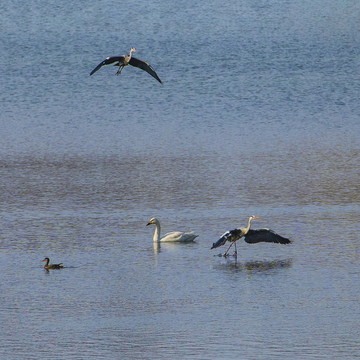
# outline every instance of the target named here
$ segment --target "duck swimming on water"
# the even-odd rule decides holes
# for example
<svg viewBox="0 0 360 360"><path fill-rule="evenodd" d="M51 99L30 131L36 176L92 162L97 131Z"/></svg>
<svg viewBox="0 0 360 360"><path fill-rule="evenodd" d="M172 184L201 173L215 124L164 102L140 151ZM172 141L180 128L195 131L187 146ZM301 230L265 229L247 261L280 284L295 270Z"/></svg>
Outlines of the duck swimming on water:
<svg viewBox="0 0 360 360"><path fill-rule="evenodd" d="M45 263L44 267L46 270L53 269L61 269L65 267L61 264L63 263L55 264L49 264L50 260L48 257L46 257L41 261L44 262L46 261L46 265Z"/></svg>

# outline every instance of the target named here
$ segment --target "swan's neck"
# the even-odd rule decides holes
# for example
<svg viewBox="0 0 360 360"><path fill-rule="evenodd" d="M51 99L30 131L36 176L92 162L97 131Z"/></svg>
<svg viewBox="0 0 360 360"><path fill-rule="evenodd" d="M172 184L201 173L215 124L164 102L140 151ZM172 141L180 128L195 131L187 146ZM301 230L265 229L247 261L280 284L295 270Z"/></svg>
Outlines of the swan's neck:
<svg viewBox="0 0 360 360"><path fill-rule="evenodd" d="M156 225L156 227L154 233L153 240L154 242L158 242L160 241L160 237L161 227L159 223L154 224Z"/></svg>

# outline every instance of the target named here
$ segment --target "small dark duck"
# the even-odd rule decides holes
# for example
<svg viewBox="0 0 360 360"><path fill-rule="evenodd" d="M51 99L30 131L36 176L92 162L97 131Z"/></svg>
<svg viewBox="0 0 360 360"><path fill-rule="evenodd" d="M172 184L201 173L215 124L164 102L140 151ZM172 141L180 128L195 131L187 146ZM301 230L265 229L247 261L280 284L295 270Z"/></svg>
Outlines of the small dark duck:
<svg viewBox="0 0 360 360"><path fill-rule="evenodd" d="M45 263L44 267L46 270L53 269L61 269L65 267L61 264L63 263L55 264L49 264L50 260L48 257L45 257L42 261L42 262L46 262L46 265Z"/></svg>

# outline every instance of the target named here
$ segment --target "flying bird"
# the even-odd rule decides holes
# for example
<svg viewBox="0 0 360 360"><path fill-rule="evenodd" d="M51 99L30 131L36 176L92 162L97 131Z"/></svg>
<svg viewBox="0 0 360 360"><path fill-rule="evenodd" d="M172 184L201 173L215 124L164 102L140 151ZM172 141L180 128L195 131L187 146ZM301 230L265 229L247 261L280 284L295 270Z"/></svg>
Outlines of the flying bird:
<svg viewBox="0 0 360 360"><path fill-rule="evenodd" d="M272 230L266 228L262 229L254 230L250 229L252 219L261 219L255 216L250 216L247 227L228 231L223 234L218 241L213 244L211 249L216 248L223 245L228 241L231 243L224 255L226 258L231 247L231 246L235 244L235 250L234 255L237 256L236 241L244 237L245 242L252 244L263 242L271 242L273 243L288 244L292 242L290 240L279 235Z"/></svg>
<svg viewBox="0 0 360 360"><path fill-rule="evenodd" d="M198 235L195 234L191 232L186 232L176 231L170 232L166 234L162 237L160 237L161 230L160 221L156 218L151 218L147 225L146 226L153 224L156 225L155 232L154 231L153 241L156 242L193 242Z"/></svg>
<svg viewBox="0 0 360 360"><path fill-rule="evenodd" d="M46 265L45 263L44 267L46 270L53 269L61 269L65 267L61 264L63 263L55 264L49 264L50 260L48 257L46 257L41 261L44 262L46 261Z"/></svg>
<svg viewBox="0 0 360 360"><path fill-rule="evenodd" d="M120 75L124 67L130 64L131 65L139 68L145 71L155 78L158 82L163 83L162 82L152 67L145 61L136 58L132 56L132 52L136 52L136 48L131 48L129 55L115 56L108 57L99 64L91 71L90 76L92 75L97 71L103 66L115 63L114 66L119 66L119 68L115 75Z"/></svg>

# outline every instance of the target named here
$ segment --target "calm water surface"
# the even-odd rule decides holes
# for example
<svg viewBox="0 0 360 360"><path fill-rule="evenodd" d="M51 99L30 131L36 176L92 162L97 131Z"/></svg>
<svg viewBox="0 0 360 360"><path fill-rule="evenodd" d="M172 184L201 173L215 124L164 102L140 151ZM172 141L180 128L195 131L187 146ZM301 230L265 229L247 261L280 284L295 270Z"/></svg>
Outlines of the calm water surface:
<svg viewBox="0 0 360 360"><path fill-rule="evenodd" d="M195 3L188 1L118 2L104 0L98 2L4 1L0 5L1 42L0 223L0 294L1 304L0 359L352 359L360 357L359 236L360 30L358 1L252 1ZM244 225L251 214L262 217L252 227L269 227L294 241L290 246L239 243L237 259L218 257L225 249L210 250L211 245L226 230ZM142 70L127 67L118 78L113 67L105 67L91 78L88 73L106 56L126 53L134 45L138 50L138 57L150 62L164 83L163 87ZM144 226L153 215L161 220L163 231L192 230L200 235L194 245L152 244L153 228ZM42 268L44 256L65 264L65 270L47 272Z"/></svg>

